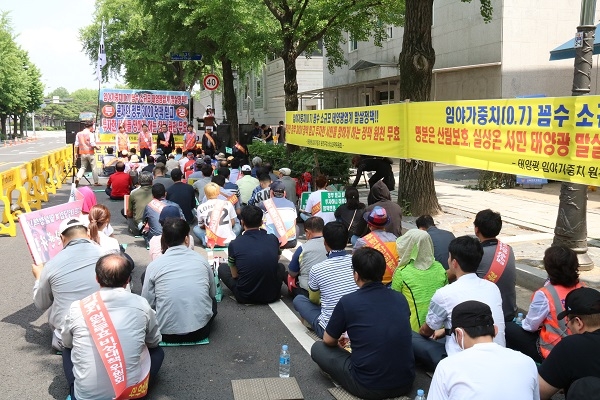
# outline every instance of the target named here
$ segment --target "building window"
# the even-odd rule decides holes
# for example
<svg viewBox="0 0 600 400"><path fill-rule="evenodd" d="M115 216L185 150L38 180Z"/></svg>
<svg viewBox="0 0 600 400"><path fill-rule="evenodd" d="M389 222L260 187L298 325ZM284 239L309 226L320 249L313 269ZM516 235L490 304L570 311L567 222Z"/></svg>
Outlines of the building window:
<svg viewBox="0 0 600 400"><path fill-rule="evenodd" d="M353 38L350 35L349 37L349 42L348 40L349 46L349 52L356 51L358 48L358 41Z"/></svg>
<svg viewBox="0 0 600 400"><path fill-rule="evenodd" d="M261 92L261 82L262 81L258 80L256 82L256 97L261 97L262 93Z"/></svg>
<svg viewBox="0 0 600 400"><path fill-rule="evenodd" d="M389 40L393 38L393 26L391 25L389 26L388 26L386 30L387 38Z"/></svg>
<svg viewBox="0 0 600 400"><path fill-rule="evenodd" d="M393 91L380 91L379 94L379 100L380 104L391 103L393 103L395 95L395 92Z"/></svg>

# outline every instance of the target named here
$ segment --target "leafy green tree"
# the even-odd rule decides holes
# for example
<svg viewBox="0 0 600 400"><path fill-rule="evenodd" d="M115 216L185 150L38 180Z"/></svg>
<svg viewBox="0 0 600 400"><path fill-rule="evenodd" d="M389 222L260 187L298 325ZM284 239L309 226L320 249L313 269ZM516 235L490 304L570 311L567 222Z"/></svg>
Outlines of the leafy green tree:
<svg viewBox="0 0 600 400"><path fill-rule="evenodd" d="M55 89L51 92L49 93L49 97L58 96L60 100L64 100L68 98L69 98L70 95L67 89L61 86Z"/></svg>
<svg viewBox="0 0 600 400"><path fill-rule="evenodd" d="M22 60L22 52L16 43L14 37L10 23L10 19L7 12L0 12L0 119L1 133L3 137L7 137L7 120L9 115L14 115L26 103L27 77Z"/></svg>
<svg viewBox="0 0 600 400"><path fill-rule="evenodd" d="M316 49L318 41L322 41L328 57L328 67L330 71L346 62L343 56L341 44L346 43L343 32L348 32L355 40L366 40L372 36L376 45L381 45L382 40L386 39L385 29L388 24L402 25L404 16L404 0L340 0L336 1L326 0L262 0L278 23L277 31L273 32L275 40L275 53L283 59L285 81L284 86L286 111L298 111L298 92L296 60L302 53L309 54Z"/></svg>
<svg viewBox="0 0 600 400"><path fill-rule="evenodd" d="M433 66L435 62L435 52L432 45L431 27L433 20L433 0L405 0L406 13L403 38L402 50L399 57L400 77L400 99L409 99L414 102L430 100ZM402 205L408 205L412 215L430 214L435 215L441 210L435 191L433 175L433 163L413 160L408 162L401 161L400 165L399 194L398 203ZM480 0L481 5L480 12L485 22L491 21L493 8L492 10L491 0ZM468 3L472 0L460 0Z"/></svg>

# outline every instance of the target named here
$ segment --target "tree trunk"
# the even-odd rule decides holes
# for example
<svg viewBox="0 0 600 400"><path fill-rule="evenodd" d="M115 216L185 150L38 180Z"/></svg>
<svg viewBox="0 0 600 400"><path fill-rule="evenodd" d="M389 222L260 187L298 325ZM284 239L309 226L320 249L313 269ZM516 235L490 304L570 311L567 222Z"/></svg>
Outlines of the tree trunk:
<svg viewBox="0 0 600 400"><path fill-rule="evenodd" d="M20 120L19 128L20 132L20 136L22 137L26 136L24 134L24 126L26 121L26 117L25 115L21 115Z"/></svg>
<svg viewBox="0 0 600 400"><path fill-rule="evenodd" d="M17 115L13 115L13 134L12 139L15 139L17 136L18 132Z"/></svg>
<svg viewBox="0 0 600 400"><path fill-rule="evenodd" d="M435 60L435 52L432 46L431 28L433 13L433 0L406 0L405 5L406 12L402 51L399 57L400 79L400 100L406 99L414 102L423 101L429 101L430 97L432 78L432 71ZM423 214L434 215L441 211L435 191L432 162L412 161L408 162L400 161L400 174L398 196L398 202L401 206L408 207L411 214L417 216Z"/></svg>
<svg viewBox="0 0 600 400"><path fill-rule="evenodd" d="M7 116L6 114L2 114L1 116L0 114L0 119L1 131L0 131L5 141L7 138L7 129L6 125L7 121Z"/></svg>
<svg viewBox="0 0 600 400"><path fill-rule="evenodd" d="M237 101L234 86L234 79L232 62L228 57L222 56L221 61L223 72L223 106L226 113L227 120L231 127L231 132L233 141L239 141L237 105Z"/></svg>
<svg viewBox="0 0 600 400"><path fill-rule="evenodd" d="M282 57L284 64L284 75L285 79L284 83L285 103L286 111L298 111L298 90L297 75L296 60L298 56L295 47L291 44L286 44L284 47L284 51ZM287 144L287 152L290 153L300 150L298 145Z"/></svg>

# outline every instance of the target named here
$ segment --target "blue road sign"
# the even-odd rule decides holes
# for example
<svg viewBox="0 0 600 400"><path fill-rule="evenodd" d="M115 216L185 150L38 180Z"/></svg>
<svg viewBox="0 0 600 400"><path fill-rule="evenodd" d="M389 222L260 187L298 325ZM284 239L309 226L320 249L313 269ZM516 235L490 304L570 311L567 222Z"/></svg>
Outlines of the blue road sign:
<svg viewBox="0 0 600 400"><path fill-rule="evenodd" d="M171 53L171 60L174 61L201 61L202 59L202 55L198 53L184 52L180 53Z"/></svg>

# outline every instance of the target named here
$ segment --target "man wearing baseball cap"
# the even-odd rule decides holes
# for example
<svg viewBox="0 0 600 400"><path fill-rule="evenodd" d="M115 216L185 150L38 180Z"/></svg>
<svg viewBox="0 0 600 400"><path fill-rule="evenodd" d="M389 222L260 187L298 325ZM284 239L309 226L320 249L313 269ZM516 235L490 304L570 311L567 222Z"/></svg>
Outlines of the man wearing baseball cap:
<svg viewBox="0 0 600 400"><path fill-rule="evenodd" d="M387 285L391 282L395 270L398 264L398 255L396 243L397 237L395 234L385 231L385 227L391 222L385 209L377 206L369 213L365 213L363 217L365 220L371 232L363 237L359 238L354 246L354 251L363 247L369 247L374 248L381 252L384 256L386 261L386 270L383 279L383 283Z"/></svg>
<svg viewBox="0 0 600 400"><path fill-rule="evenodd" d="M48 317L50 326L53 332L52 337L52 347L58 351L62 351L63 347L61 333L64 322L64 318L73 302L81 299L99 290L99 286L95 278L95 264L104 253L101 247L97 245L89 239L87 228L82 221L76 218L67 218L61 222L58 232L62 243L63 249L45 264L33 265L32 270L35 280L33 291L33 300L36 307L41 310L49 309Z"/></svg>
<svg viewBox="0 0 600 400"><path fill-rule="evenodd" d="M539 399L539 393L536 364L533 360L521 353L504 347L493 341L498 332L490 307L484 302L469 300L456 305L452 311L452 337L447 338L456 342L462 351L440 361L435 370L428 394L429 400L453 399Z"/></svg>
<svg viewBox="0 0 600 400"><path fill-rule="evenodd" d="M251 196L253 191L259 184L259 180L252 176L252 168L247 164L241 166L241 177L235 182L238 186L240 192L242 204L247 204Z"/></svg>
<svg viewBox="0 0 600 400"><path fill-rule="evenodd" d="M295 248L297 243L296 237L297 235L297 229L296 225L297 213L295 206L291 201L285 198L286 192L284 182L277 180L270 184L270 198L263 201L259 206L265 213L264 222L268 234L274 234L278 239L280 243L280 248Z"/></svg>
<svg viewBox="0 0 600 400"><path fill-rule="evenodd" d="M565 326L571 330L572 334L564 338L555 346L539 368L539 375L540 395L541 399L549 399L562 388L567 393L570 386L576 380L588 376L600 377L600 316L600 292L587 286L572 291L565 297L565 310L557 315L559 321L565 320Z"/></svg>

